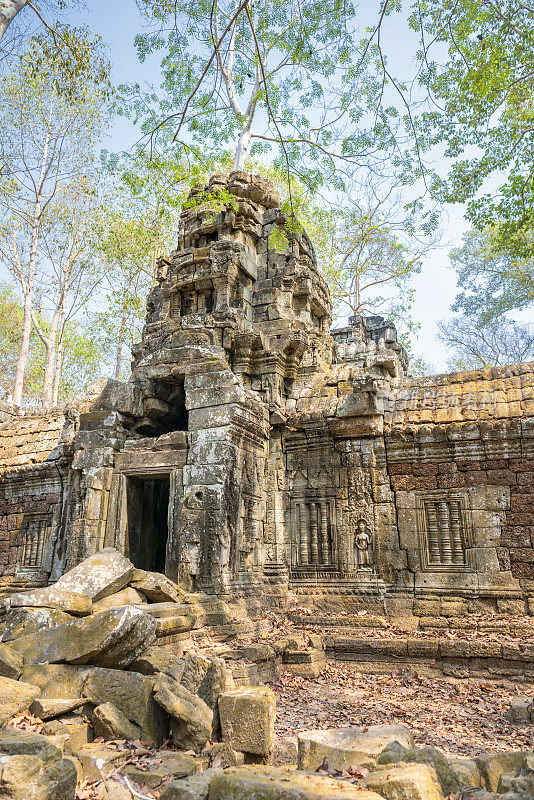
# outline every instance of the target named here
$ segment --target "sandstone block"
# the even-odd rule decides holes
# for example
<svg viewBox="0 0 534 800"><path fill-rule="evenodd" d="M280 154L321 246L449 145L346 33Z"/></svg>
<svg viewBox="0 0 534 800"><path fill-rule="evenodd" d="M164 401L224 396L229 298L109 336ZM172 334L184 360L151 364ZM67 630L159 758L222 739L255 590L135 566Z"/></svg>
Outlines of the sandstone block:
<svg viewBox="0 0 534 800"><path fill-rule="evenodd" d="M164 648L155 645L148 648L134 661L129 665L128 670L138 672L145 675L154 675L158 673L166 674L171 677L180 682L184 669L184 660L177 657L167 652Z"/></svg>
<svg viewBox="0 0 534 800"><path fill-rule="evenodd" d="M140 570L135 570L132 579L129 581L131 586L141 592L151 601L155 603L164 602L170 602L181 603L186 593L172 581L162 574Z"/></svg>
<svg viewBox="0 0 534 800"><path fill-rule="evenodd" d="M180 749L201 751L211 735L213 714L206 704L198 697L190 693L170 677L159 674L156 679L154 686L156 702L171 716L171 728L175 745Z"/></svg>
<svg viewBox="0 0 534 800"><path fill-rule="evenodd" d="M480 773L475 761L470 759L456 758L452 759L448 759L449 764L458 779L460 787L473 787L480 786Z"/></svg>
<svg viewBox="0 0 534 800"><path fill-rule="evenodd" d="M306 731L298 735L298 768L310 771L315 771L326 757L330 767L341 770L358 765L372 765L386 746L397 741L403 748L413 749L413 739L409 728L403 725L377 725L368 727L338 728L334 729Z"/></svg>
<svg viewBox="0 0 534 800"><path fill-rule="evenodd" d="M190 607L184 604L180 605L172 602L164 602L150 604L143 607L144 611L154 617L156 621L156 636L161 637L190 631L194 627L196 620L196 616L191 612Z"/></svg>
<svg viewBox="0 0 534 800"><path fill-rule="evenodd" d="M66 714L81 707L85 701L80 698L67 699L57 698L40 698L35 699L30 707L30 712L35 716L44 721L56 718Z"/></svg>
<svg viewBox="0 0 534 800"><path fill-rule="evenodd" d="M476 764L484 780L487 789L496 792L501 776L506 773L512 773L517 774L524 764L527 753L526 751L509 751L498 753L489 753L476 758L475 759Z"/></svg>
<svg viewBox="0 0 534 800"><path fill-rule="evenodd" d="M379 800L379 796L373 791L363 789L346 782L339 781L317 775L281 768L254 765L229 769L224 771L216 771L210 781L209 800L280 800L287 798L293 800ZM181 795L162 795L160 800L177 800Z"/></svg>
<svg viewBox="0 0 534 800"><path fill-rule="evenodd" d="M40 692L39 688L30 684L5 677L0 677L0 725L6 723L14 716L21 711L27 710L35 699L39 696Z"/></svg>
<svg viewBox="0 0 534 800"><path fill-rule="evenodd" d="M213 769L208 769L199 774L191 776L181 780L174 780L167 784L162 790L160 796L160 800L208 800L209 789L212 778L216 771Z"/></svg>
<svg viewBox="0 0 534 800"><path fill-rule="evenodd" d="M507 718L513 723L523 725L534 721L534 700L530 697L516 697L512 702L506 714Z"/></svg>
<svg viewBox="0 0 534 800"><path fill-rule="evenodd" d="M120 607L127 605L139 605L146 604L146 598L134 588L128 586L118 592L111 595L107 596L93 604L93 613Z"/></svg>
<svg viewBox="0 0 534 800"><path fill-rule="evenodd" d="M161 743L167 729L164 715L153 697L153 681L149 678L138 673L104 669L93 669L90 674L85 684L84 695L88 700L98 705L110 702L132 723L141 730L141 739L153 741L157 744Z"/></svg>
<svg viewBox="0 0 534 800"><path fill-rule="evenodd" d="M134 573L134 568L130 561L113 548L106 548L89 557L61 577L54 585L54 589L86 595L94 602L118 592L128 584Z"/></svg>
<svg viewBox="0 0 534 800"><path fill-rule="evenodd" d="M189 754L180 752L162 750L157 753L157 763L151 767L149 771L139 769L134 765L128 765L124 770L134 782L140 785L145 785L153 789L160 787L165 782L179 780L196 774L201 767L201 763L199 759Z"/></svg>
<svg viewBox="0 0 534 800"><path fill-rule="evenodd" d="M57 736L64 740L64 751L69 754L75 753L82 747L92 742L93 736L92 728L89 723L84 721L82 717L76 715L70 714L59 719L55 719L48 722L43 726L43 734L50 736Z"/></svg>
<svg viewBox="0 0 534 800"><path fill-rule="evenodd" d="M86 679L91 671L90 667L59 664L43 664L41 665L24 665L21 675L21 680L39 687L41 699L47 698L54 699L81 699Z"/></svg>
<svg viewBox="0 0 534 800"><path fill-rule="evenodd" d="M15 680L18 679L22 671L22 657L8 646L0 642L0 677L10 678Z"/></svg>
<svg viewBox="0 0 534 800"><path fill-rule="evenodd" d="M7 643L11 640L52 628L62 623L71 621L73 617L65 612L56 609L44 608L35 608L15 607L9 609L6 615L4 632L2 636L2 641Z"/></svg>
<svg viewBox="0 0 534 800"><path fill-rule="evenodd" d="M368 775L364 782L365 787L375 791L387 800L443 800L443 796L434 768L421 764L403 764L385 769L378 772L373 772Z"/></svg>
<svg viewBox="0 0 534 800"><path fill-rule="evenodd" d="M102 776L112 771L125 761L125 754L112 747L97 743L90 743L82 747L74 753L76 757L80 762L82 767L84 778L89 781L101 780Z"/></svg>
<svg viewBox="0 0 534 800"><path fill-rule="evenodd" d="M92 719L94 735L98 738L101 737L105 740L113 740L122 739L133 741L142 737L142 732L140 728L129 721L129 719L116 707L110 702L98 705L94 710Z"/></svg>
<svg viewBox="0 0 534 800"><path fill-rule="evenodd" d="M54 609L78 616L83 616L91 613L92 609L91 597L84 593L81 585L78 589L74 587L60 586L58 582L52 586L40 588L25 592L12 594L7 600L10 608L23 607L39 608L40 607Z"/></svg>
<svg viewBox="0 0 534 800"><path fill-rule="evenodd" d="M223 741L228 743L232 749L266 759L271 757L274 744L274 728L276 713L276 700L273 690L265 685L256 687L244 687L221 694L218 701L222 736Z"/></svg>
<svg viewBox="0 0 534 800"><path fill-rule="evenodd" d="M127 606L122 608L102 612L84 618L60 625L55 628L15 640L11 646L22 655L25 664L33 664L65 662L75 664L91 664L107 667L124 667L131 663L155 638L155 620L135 606Z"/></svg>
<svg viewBox="0 0 534 800"><path fill-rule="evenodd" d="M76 787L76 770L72 761L63 758L60 750L48 742L47 737L20 731L10 731L0 734L0 796L14 800L68 800L74 800Z"/></svg>

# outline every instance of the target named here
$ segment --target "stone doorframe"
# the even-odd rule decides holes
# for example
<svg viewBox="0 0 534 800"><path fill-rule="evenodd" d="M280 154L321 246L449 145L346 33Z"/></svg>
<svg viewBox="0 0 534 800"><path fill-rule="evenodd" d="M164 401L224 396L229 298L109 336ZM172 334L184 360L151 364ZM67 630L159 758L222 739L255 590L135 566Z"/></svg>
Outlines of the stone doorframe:
<svg viewBox="0 0 534 800"><path fill-rule="evenodd" d="M187 450L180 450L149 452L133 452L123 451L115 457L115 467L111 484L105 538L105 546L111 546L129 556L128 535L127 496L127 478L169 478L168 534L166 547L165 574L173 580L178 581L179 541L179 527L183 494L183 469Z"/></svg>

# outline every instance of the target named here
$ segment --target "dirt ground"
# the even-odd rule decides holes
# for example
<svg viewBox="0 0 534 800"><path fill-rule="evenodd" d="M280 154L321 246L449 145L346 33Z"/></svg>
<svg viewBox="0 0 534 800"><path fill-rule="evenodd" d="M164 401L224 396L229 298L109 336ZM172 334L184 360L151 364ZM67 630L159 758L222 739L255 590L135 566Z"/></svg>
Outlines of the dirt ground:
<svg viewBox="0 0 534 800"><path fill-rule="evenodd" d="M348 664L331 664L316 680L307 680L285 672L273 686L277 696L277 707L275 764L290 763L296 760L297 732L312 729L394 723L403 723L410 727L417 746L437 746L449 755L470 756L484 752L534 748L534 725L524 726L512 725L504 715L514 695L534 696L534 685L515 684L502 681L482 681L429 678L409 670L396 670L392 673L382 675L362 674Z"/></svg>

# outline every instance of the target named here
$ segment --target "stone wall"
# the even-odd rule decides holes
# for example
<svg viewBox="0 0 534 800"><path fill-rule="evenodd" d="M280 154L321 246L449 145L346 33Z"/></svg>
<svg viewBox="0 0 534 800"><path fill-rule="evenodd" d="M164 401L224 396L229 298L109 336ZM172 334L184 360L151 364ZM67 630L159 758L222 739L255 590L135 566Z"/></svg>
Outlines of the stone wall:
<svg viewBox="0 0 534 800"><path fill-rule="evenodd" d="M534 590L532 489L534 365L524 364L493 370L410 379L405 376L406 357L392 323L378 318L356 318L330 335L331 302L306 233L289 231L276 194L265 180L243 173L213 176L208 186L193 191L191 206L182 212L177 250L158 264L158 280L147 300L147 319L128 383L104 381L75 408L46 417L19 415L0 407L0 467L3 471L0 499L3 586L54 581L68 568L105 546L117 547L144 569L160 569L190 589L239 598L252 610L267 605L282 609L295 602L326 611L368 609L398 615L423 613L455 603L462 609L525 611ZM275 228L285 233L287 241L282 253L271 245ZM213 199L222 188L235 198L218 206Z"/></svg>

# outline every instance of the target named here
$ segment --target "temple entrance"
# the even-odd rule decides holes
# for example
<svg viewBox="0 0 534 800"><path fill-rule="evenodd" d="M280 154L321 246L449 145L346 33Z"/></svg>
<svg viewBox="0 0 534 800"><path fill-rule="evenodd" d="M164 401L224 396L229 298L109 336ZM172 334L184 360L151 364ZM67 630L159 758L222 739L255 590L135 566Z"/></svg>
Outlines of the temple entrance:
<svg viewBox="0 0 534 800"><path fill-rule="evenodd" d="M170 484L169 476L151 477L127 477L127 508L129 557L136 568L151 571L165 573L167 543L169 531L168 519L169 515Z"/></svg>

